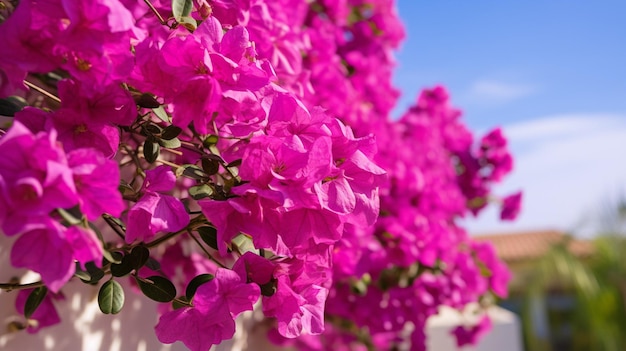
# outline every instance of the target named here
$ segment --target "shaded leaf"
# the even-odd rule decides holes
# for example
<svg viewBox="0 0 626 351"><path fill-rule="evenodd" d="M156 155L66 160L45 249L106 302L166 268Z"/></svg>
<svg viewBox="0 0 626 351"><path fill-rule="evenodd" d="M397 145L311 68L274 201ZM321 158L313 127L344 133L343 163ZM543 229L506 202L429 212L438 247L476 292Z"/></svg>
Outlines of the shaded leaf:
<svg viewBox="0 0 626 351"><path fill-rule="evenodd" d="M186 295L185 295L188 300L191 301L197 290L201 285L206 283L214 279L214 276L210 274L202 274L195 277L191 280L187 286L186 291Z"/></svg>
<svg viewBox="0 0 626 351"><path fill-rule="evenodd" d="M212 175L216 174L219 170L219 168L220 164L218 160L212 158L204 157L201 160L201 164L203 169L208 175Z"/></svg>
<svg viewBox="0 0 626 351"><path fill-rule="evenodd" d="M136 266L136 260L134 256L128 254L124 256L119 264L111 264L111 274L116 277L121 277L126 275L130 273Z"/></svg>
<svg viewBox="0 0 626 351"><path fill-rule="evenodd" d="M217 239L217 229L212 227L206 226L203 227L197 228L197 232L198 232L202 240L210 247L216 250L218 250Z"/></svg>
<svg viewBox="0 0 626 351"><path fill-rule="evenodd" d="M237 167L241 165L242 161L242 159L239 159L235 160L227 164L226 167Z"/></svg>
<svg viewBox="0 0 626 351"><path fill-rule="evenodd" d="M175 310L183 307L187 307L191 306L191 305L185 296L181 296L172 301L172 308Z"/></svg>
<svg viewBox="0 0 626 351"><path fill-rule="evenodd" d="M144 93L139 96L135 98L135 100L136 104L143 108L147 108L154 109L159 108L161 105L156 99L153 95L145 93Z"/></svg>
<svg viewBox="0 0 626 351"><path fill-rule="evenodd" d="M163 130L161 134L161 138L166 140L170 140L175 138L179 136L182 131L183 130L179 127L174 125L170 125Z"/></svg>
<svg viewBox="0 0 626 351"><path fill-rule="evenodd" d="M151 276L144 279L136 278L137 283L144 294L149 298L155 301L160 302L169 302L173 300L176 296L176 289L173 283L166 278L159 276Z"/></svg>
<svg viewBox="0 0 626 351"><path fill-rule="evenodd" d="M147 139L144 144L143 150L143 154L146 160L150 163L154 163L159 156L160 152L160 148L159 144Z"/></svg>
<svg viewBox="0 0 626 351"><path fill-rule="evenodd" d="M135 261L135 268L138 269L144 266L147 262L150 257L150 253L149 249L144 246L139 245L139 246L134 247L131 252L130 255L134 257Z"/></svg>
<svg viewBox="0 0 626 351"><path fill-rule="evenodd" d="M121 261L123 257L123 255L118 252L110 252L106 250L103 251L103 256L108 262L113 263L121 263Z"/></svg>
<svg viewBox="0 0 626 351"><path fill-rule="evenodd" d="M23 98L11 96L4 99L0 99L0 115L5 116L13 117L16 113L22 110L27 104Z"/></svg>
<svg viewBox="0 0 626 351"><path fill-rule="evenodd" d="M109 280L103 284L99 291L98 296L98 303L101 311L105 314L116 314L120 312L124 304L125 297L123 289L119 283L113 280Z"/></svg>
<svg viewBox="0 0 626 351"><path fill-rule="evenodd" d="M151 134L155 135L156 134L161 134L162 130L163 129L159 126L154 124L148 124L145 126L145 130Z"/></svg>
<svg viewBox="0 0 626 351"><path fill-rule="evenodd" d="M207 179L208 177L204 171L200 168L194 165L183 165L176 170L176 176L183 176L194 179L198 180Z"/></svg>
<svg viewBox="0 0 626 351"><path fill-rule="evenodd" d="M94 284L104 277L105 274L103 270L97 267L94 262L89 262L85 264L85 268L90 276L90 281L89 279L88 283Z"/></svg>
<svg viewBox="0 0 626 351"><path fill-rule="evenodd" d="M47 287L41 286L42 287L35 288L29 295L26 301L24 309L24 315L27 319L30 318L43 301L48 291Z"/></svg>

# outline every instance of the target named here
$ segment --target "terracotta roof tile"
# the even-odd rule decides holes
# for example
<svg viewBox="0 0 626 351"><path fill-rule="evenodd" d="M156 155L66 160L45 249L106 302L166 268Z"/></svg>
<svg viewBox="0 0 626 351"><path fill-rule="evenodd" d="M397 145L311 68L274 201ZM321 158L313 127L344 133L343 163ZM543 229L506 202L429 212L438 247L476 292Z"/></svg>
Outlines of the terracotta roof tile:
<svg viewBox="0 0 626 351"><path fill-rule="evenodd" d="M590 241L577 239L570 237L563 232L554 230L546 230L542 231L534 231L497 234L474 236L473 239L477 241L488 241L493 243L494 247L500 258L506 262L528 260L538 258L544 255L549 249L553 245L565 240L569 240L568 246L571 252L577 256L587 256L591 254L593 250L593 246Z"/></svg>

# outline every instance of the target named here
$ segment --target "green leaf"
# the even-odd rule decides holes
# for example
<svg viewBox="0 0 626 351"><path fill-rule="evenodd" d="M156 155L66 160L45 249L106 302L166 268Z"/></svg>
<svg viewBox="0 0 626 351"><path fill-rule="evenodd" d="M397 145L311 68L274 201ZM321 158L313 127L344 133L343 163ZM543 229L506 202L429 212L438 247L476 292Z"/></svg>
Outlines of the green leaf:
<svg viewBox="0 0 626 351"><path fill-rule="evenodd" d="M182 18L189 15L191 13L193 6L193 0L172 0L172 9L173 15L176 20L176 21L181 22Z"/></svg>
<svg viewBox="0 0 626 351"><path fill-rule="evenodd" d="M126 275L130 273L136 266L136 260L134 256L128 254L124 256L119 264L112 264L110 268L111 268L111 274L116 277L121 277Z"/></svg>
<svg viewBox="0 0 626 351"><path fill-rule="evenodd" d="M203 146L208 149L209 148L214 145L219 141L219 137L216 135L208 135L203 142Z"/></svg>
<svg viewBox="0 0 626 351"><path fill-rule="evenodd" d="M172 301L172 307L174 310L185 307L189 307L192 306L185 296L181 296Z"/></svg>
<svg viewBox="0 0 626 351"><path fill-rule="evenodd" d="M29 295L26 301L24 309L24 314L27 319L29 319L43 301L48 291L47 287L42 286L33 290Z"/></svg>
<svg viewBox="0 0 626 351"><path fill-rule="evenodd" d="M144 246L139 245L133 248L130 254L132 256L135 258L135 268L138 269L144 266L147 262L150 257L150 253L149 249Z"/></svg>
<svg viewBox="0 0 626 351"><path fill-rule="evenodd" d="M80 218L77 218L67 210L60 208L58 208L58 212L65 221L70 225L77 225L82 223Z"/></svg>
<svg viewBox="0 0 626 351"><path fill-rule="evenodd" d="M239 159L235 160L227 164L226 167L237 167L241 165L242 161L242 159Z"/></svg>
<svg viewBox="0 0 626 351"><path fill-rule="evenodd" d="M194 165L188 164L189 165L184 165L176 169L176 176L183 176L194 179L199 180L207 179L208 175L200 168Z"/></svg>
<svg viewBox="0 0 626 351"><path fill-rule="evenodd" d="M160 107L161 105L152 94L144 93L139 96L135 98L136 104L143 108L148 108L155 109Z"/></svg>
<svg viewBox="0 0 626 351"><path fill-rule="evenodd" d="M5 116L13 117L16 113L22 110L27 105L26 101L22 98L14 96L12 96L4 99L0 99L0 115Z"/></svg>
<svg viewBox="0 0 626 351"><path fill-rule="evenodd" d="M171 139L159 139L157 140L160 146L170 149L175 149L181 147L181 141L177 138L173 138Z"/></svg>
<svg viewBox="0 0 626 351"><path fill-rule="evenodd" d="M104 250L103 253L104 258L109 262L112 263L117 263L117 264L121 263L121 261L123 257L119 252L110 252L106 250Z"/></svg>
<svg viewBox="0 0 626 351"><path fill-rule="evenodd" d="M159 276L150 276L150 277L143 279L136 277L136 281L144 295L153 300L159 302L169 302L173 300L176 296L176 289L172 282L166 278Z"/></svg>
<svg viewBox="0 0 626 351"><path fill-rule="evenodd" d="M269 297L274 295L277 289L277 281L274 279L269 282L260 286L261 294L264 296Z"/></svg>
<svg viewBox="0 0 626 351"><path fill-rule="evenodd" d="M155 124L148 124L144 127L147 132L153 135L161 134L163 129L159 126Z"/></svg>
<svg viewBox="0 0 626 351"><path fill-rule="evenodd" d="M174 125L170 125L164 129L161 135L161 139L169 140L173 139L177 137L181 134L182 130L180 127Z"/></svg>
<svg viewBox="0 0 626 351"><path fill-rule="evenodd" d="M207 226L203 226L205 227L201 227L197 228L197 232L199 233L201 238L207 245L216 250L218 249L217 240L217 232L216 228L211 227Z"/></svg>
<svg viewBox="0 0 626 351"><path fill-rule="evenodd" d="M123 289L121 285L117 282L113 280L109 280L102 285L99 291L98 296L98 303L101 311L105 314L116 314L120 312L124 304L125 297Z"/></svg>
<svg viewBox="0 0 626 351"><path fill-rule="evenodd" d="M213 189L209 186L205 184L201 184L203 185L194 186L189 188L188 190L189 194L193 199L198 200L209 197L213 194Z"/></svg>
<svg viewBox="0 0 626 351"><path fill-rule="evenodd" d="M239 235L232 239L232 243L237 249L239 253L243 255L244 253L248 252L252 252L256 254L259 254L258 250L255 248L252 239L248 236L243 234L239 234Z"/></svg>
<svg viewBox="0 0 626 351"><path fill-rule="evenodd" d="M150 163L154 163L159 156L160 151L160 147L159 144L147 139L144 144L143 150L143 154L146 160Z"/></svg>
<svg viewBox="0 0 626 351"><path fill-rule="evenodd" d="M165 122L170 122L170 118L163 106L159 106L159 107L152 109L153 113L160 119Z"/></svg>
<svg viewBox="0 0 626 351"><path fill-rule="evenodd" d="M191 301L197 290L200 286L214 279L214 276L210 274L202 274L195 277L191 280L187 286L186 291L186 295L185 295L188 300Z"/></svg>
<svg viewBox="0 0 626 351"><path fill-rule="evenodd" d="M74 276L76 276L83 281L87 281L85 282L91 281L91 275L86 271L81 269L81 266L79 262L76 262L75 265L75 271Z"/></svg>
<svg viewBox="0 0 626 351"><path fill-rule="evenodd" d="M212 158L204 157L201 160L201 164L203 169L208 175L212 175L216 174L219 170L219 166L220 164L218 160Z"/></svg>
<svg viewBox="0 0 626 351"><path fill-rule="evenodd" d="M179 20L177 22L187 28L188 30L193 31L198 28L198 22L192 17L188 16L184 16Z"/></svg>
<svg viewBox="0 0 626 351"><path fill-rule="evenodd" d="M105 274L103 270L97 267L94 262L88 262L85 264L85 268L87 272L90 276L90 280L86 283L94 284L104 277Z"/></svg>

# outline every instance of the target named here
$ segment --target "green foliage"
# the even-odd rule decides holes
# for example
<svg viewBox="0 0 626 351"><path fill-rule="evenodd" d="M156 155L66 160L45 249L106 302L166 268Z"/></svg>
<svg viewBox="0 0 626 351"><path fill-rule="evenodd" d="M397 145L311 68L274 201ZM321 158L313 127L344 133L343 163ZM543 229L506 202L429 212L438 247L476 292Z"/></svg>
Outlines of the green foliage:
<svg viewBox="0 0 626 351"><path fill-rule="evenodd" d="M147 278L142 278L136 277L136 281L144 295L153 300L159 302L169 302L173 300L176 296L176 289L172 282L166 278L159 276L151 276Z"/></svg>

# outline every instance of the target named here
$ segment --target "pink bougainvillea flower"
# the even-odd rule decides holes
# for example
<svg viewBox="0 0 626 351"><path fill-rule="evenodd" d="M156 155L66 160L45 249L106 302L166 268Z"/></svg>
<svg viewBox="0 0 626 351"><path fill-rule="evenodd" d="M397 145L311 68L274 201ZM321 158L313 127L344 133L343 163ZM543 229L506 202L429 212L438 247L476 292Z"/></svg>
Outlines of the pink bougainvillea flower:
<svg viewBox="0 0 626 351"><path fill-rule="evenodd" d="M111 84L106 86L100 87L98 91L93 94L89 94L85 91L84 84L76 80L64 79L58 83L58 93L62 103L62 107L76 111L85 116L85 121L92 124L114 124L126 126L130 125L135 119L137 115L136 104L128 91L124 89L118 84Z"/></svg>
<svg viewBox="0 0 626 351"><path fill-rule="evenodd" d="M55 222L48 220L39 227L22 234L13 245L11 252L11 262L13 266L28 268L40 274L44 283L51 291L56 292L71 278L75 271L75 260L79 262L83 268L87 262L95 262L99 267L103 253L101 245L95 234L91 230L75 226L65 228Z"/></svg>
<svg viewBox="0 0 626 351"><path fill-rule="evenodd" d="M104 213L109 213L117 218L125 208L120 192L118 190L119 181L120 177L117 163L111 160L104 158L101 153L93 149L78 149L68 153L68 162L72 171L81 210L89 220L94 220Z"/></svg>
<svg viewBox="0 0 626 351"><path fill-rule="evenodd" d="M11 216L12 220L1 224L4 232L9 235L15 234L21 231L30 220L19 220L35 217L46 216L53 210L57 208L69 208L79 203L71 171L68 166L65 154L59 143L56 142L56 134L54 130L49 133L40 132L35 135L22 124L16 121L8 132L0 140L0 151L4 156L0 158L0 176L3 182L6 217Z"/></svg>
<svg viewBox="0 0 626 351"><path fill-rule="evenodd" d="M189 222L189 215L181 201L177 198L164 193L172 190L175 185L175 176L168 166L160 166L152 170L147 171L143 187L143 195L136 204L132 207L128 213L127 229L125 238L128 243L132 243L136 240L145 241L150 240L156 233L163 232L174 232L183 229Z"/></svg>
<svg viewBox="0 0 626 351"><path fill-rule="evenodd" d="M264 312L266 316L272 316L277 318L278 324L278 330L281 335L290 338L294 338L304 334L309 334L314 335L321 334L324 330L324 304L328 294L328 290L318 285L303 285L295 292L291 287L287 277L278 277L277 291L273 296L268 298L264 298Z"/></svg>
<svg viewBox="0 0 626 351"><path fill-rule="evenodd" d="M502 204L500 216L501 219L511 221L516 219L519 214L521 210L522 192L517 192L506 197L502 200Z"/></svg>
<svg viewBox="0 0 626 351"><path fill-rule="evenodd" d="M490 271L489 280L489 285L495 294L502 298L506 298L508 295L507 287L512 275L508 268L498 258L494 248L490 243L482 242L475 242L471 243L471 249L475 252L476 258L479 261Z"/></svg>
<svg viewBox="0 0 626 351"><path fill-rule="evenodd" d="M468 345L476 345L481 338L492 329L492 323L490 318L486 313L476 325L472 326L468 328L463 326L458 326L451 331L450 333L455 336L458 347L462 347Z"/></svg>
<svg viewBox="0 0 626 351"><path fill-rule="evenodd" d="M98 150L106 157L113 157L117 151L119 145L120 135L119 128L111 124L106 124L99 122L95 122L89 119L89 115L83 114L73 109L65 108L61 108L51 115L51 123L53 128L57 130L59 134L58 138L63 144L64 148L68 151L81 148L92 148Z"/></svg>
<svg viewBox="0 0 626 351"><path fill-rule="evenodd" d="M255 284L248 284L235 272L226 269L218 268L212 280L198 287L192 301L194 307L183 307L163 314L155 328L158 339L164 343L170 344L180 340L192 351L204 351L210 349L212 345L218 344L223 340L232 338L235 331L235 323L234 318L240 313L247 310L252 310L254 302L258 300L260 293L259 287Z"/></svg>
<svg viewBox="0 0 626 351"><path fill-rule="evenodd" d="M30 269L40 274L43 281L50 290L57 293L63 285L71 278L75 271L75 267L72 247L66 240L65 229L55 222L49 221L43 227L26 232L21 235L14 244L11 251L11 264L15 267L22 267Z"/></svg>
<svg viewBox="0 0 626 351"><path fill-rule="evenodd" d="M59 324L61 320L55 306L54 305L53 300L64 299L62 295L48 292L41 303L29 319L36 321L36 324L29 323L26 331L30 334L34 334L43 328ZM24 314L26 302L30 294L35 289L27 289L19 291L15 303L15 307L18 313Z"/></svg>

